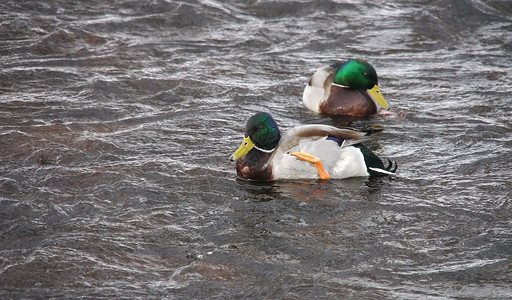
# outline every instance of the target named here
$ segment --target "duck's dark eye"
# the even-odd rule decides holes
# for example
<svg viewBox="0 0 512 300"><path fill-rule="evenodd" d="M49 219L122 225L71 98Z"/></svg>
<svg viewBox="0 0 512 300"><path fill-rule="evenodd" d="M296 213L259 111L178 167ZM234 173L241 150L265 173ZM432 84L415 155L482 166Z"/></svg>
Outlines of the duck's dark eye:
<svg viewBox="0 0 512 300"><path fill-rule="evenodd" d="M363 73L363 75L365 78L369 78L370 77L368 73Z"/></svg>

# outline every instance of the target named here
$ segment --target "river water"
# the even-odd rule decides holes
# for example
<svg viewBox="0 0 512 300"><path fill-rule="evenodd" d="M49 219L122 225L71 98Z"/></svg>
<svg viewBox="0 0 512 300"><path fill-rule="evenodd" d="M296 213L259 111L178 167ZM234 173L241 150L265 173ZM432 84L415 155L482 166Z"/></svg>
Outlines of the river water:
<svg viewBox="0 0 512 300"><path fill-rule="evenodd" d="M0 5L0 298L253 299L337 299L341 298L444 299L512 299L512 110L512 3L505 0L400 0L378 1L349 0L167 1L3 1ZM258 110L271 113L283 130L304 123L318 123L361 128L374 125L384 129L370 146L381 156L399 162L396 177L323 181L288 181L260 184L239 180L229 156L239 146L247 119ZM379 85L396 116L355 119L324 116L308 111L301 103L303 89L310 76L323 65L349 58L367 59L379 73Z"/></svg>

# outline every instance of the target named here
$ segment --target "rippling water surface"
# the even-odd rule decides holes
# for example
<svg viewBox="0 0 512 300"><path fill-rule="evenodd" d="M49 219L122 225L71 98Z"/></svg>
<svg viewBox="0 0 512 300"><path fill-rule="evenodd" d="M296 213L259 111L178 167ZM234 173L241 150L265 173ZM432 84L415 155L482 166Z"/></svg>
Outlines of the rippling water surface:
<svg viewBox="0 0 512 300"><path fill-rule="evenodd" d="M265 298L269 299L402 298L406 299L479 298L512 298L512 227L511 223L512 173L512 5L509 1L473 0L360 1L356 0L162 1L4 1L0 6L0 298L52 297L57 298ZM373 146L377 153L399 162L397 177L320 181L285 181L259 185L237 180L234 165L227 159L240 143L246 120L256 111L269 111L283 129L308 122L361 128L376 125L384 128ZM325 64L352 57L365 58L377 68L381 90L394 111L406 116L350 120L319 115L306 110L301 103L303 87L313 72Z"/></svg>

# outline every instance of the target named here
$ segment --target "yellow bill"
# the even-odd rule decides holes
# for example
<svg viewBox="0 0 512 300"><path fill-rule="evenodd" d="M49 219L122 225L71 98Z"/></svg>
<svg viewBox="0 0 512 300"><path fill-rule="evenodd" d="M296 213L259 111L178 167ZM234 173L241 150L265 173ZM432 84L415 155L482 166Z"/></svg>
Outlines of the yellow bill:
<svg viewBox="0 0 512 300"><path fill-rule="evenodd" d="M242 142L242 143L238 149L231 155L230 160L233 161L234 161L246 155L254 146L254 145L250 138L245 136Z"/></svg>
<svg viewBox="0 0 512 300"><path fill-rule="evenodd" d="M376 85L371 89L367 90L367 92L380 107L387 110L389 107L388 103L387 102L382 95L378 86Z"/></svg>

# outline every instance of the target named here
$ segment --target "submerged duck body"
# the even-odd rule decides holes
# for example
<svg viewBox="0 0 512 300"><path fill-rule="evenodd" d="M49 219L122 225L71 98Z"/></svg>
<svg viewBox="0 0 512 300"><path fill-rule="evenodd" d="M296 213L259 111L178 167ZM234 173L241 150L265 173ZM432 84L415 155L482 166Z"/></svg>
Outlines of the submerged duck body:
<svg viewBox="0 0 512 300"><path fill-rule="evenodd" d="M277 125L271 116L266 113L258 113L249 119L242 144L233 154L230 159L237 160L236 167L238 176L247 180L266 181L285 179L340 179L352 177L374 176L393 174L396 169L396 163L389 162L389 166L385 167L382 161L371 151L360 143L368 133L359 132L347 129L342 129L326 125L304 125L290 129L281 136Z"/></svg>
<svg viewBox="0 0 512 300"><path fill-rule="evenodd" d="M304 105L309 109L318 113L335 115L356 116L369 116L377 114L382 109L387 110L389 105L381 94L378 85L378 78L375 70L368 62L361 60L350 60L343 63L339 62L322 68L313 75L304 89L303 98Z"/></svg>

